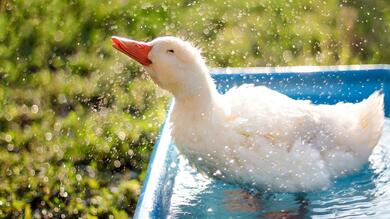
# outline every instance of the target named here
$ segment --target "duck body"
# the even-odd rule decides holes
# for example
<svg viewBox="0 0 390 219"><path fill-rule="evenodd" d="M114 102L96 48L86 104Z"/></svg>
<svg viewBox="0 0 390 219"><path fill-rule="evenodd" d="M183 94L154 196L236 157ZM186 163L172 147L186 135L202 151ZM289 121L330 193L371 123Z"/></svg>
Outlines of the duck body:
<svg viewBox="0 0 390 219"><path fill-rule="evenodd" d="M309 101L295 100L278 92L262 86L245 85L231 89L224 95L218 93L199 50L187 42L174 37L161 37L146 43L119 37L112 37L113 47L139 62L157 85L173 94L175 98L174 106L169 122L173 139L179 151L201 172L228 182L267 190L292 192L307 191L325 188L336 178L360 169L367 161L380 136L384 120L383 95L375 91L371 96L359 103L339 103L335 105L314 105Z"/></svg>
<svg viewBox="0 0 390 219"><path fill-rule="evenodd" d="M280 93L262 86L244 85L229 91L224 95L215 94L212 101L200 96L186 102L176 98L171 117L172 136L179 151L187 157L192 165L202 172L212 177L216 177L229 182L245 186L274 191L285 191L289 192L308 191L327 188L335 178L358 170L367 162L368 158L378 141L383 124L383 96L377 92L362 102L357 104L341 103L334 105L312 105L310 101L294 100Z"/></svg>

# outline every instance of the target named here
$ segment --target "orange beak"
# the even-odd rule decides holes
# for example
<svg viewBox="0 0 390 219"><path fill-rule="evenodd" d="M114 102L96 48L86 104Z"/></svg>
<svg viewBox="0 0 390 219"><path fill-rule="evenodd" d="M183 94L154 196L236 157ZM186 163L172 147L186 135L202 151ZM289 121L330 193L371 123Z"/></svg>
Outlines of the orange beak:
<svg viewBox="0 0 390 219"><path fill-rule="evenodd" d="M127 55L141 64L145 66L148 66L153 63L149 60L148 55L150 51L152 48L152 46L147 44L147 43L135 41L127 38L112 36L113 47L116 49Z"/></svg>

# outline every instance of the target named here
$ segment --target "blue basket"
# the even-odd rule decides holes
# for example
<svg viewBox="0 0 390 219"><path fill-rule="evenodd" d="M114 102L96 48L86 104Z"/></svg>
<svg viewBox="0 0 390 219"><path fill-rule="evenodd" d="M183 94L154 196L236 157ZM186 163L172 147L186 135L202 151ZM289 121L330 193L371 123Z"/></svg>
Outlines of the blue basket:
<svg viewBox="0 0 390 219"><path fill-rule="evenodd" d="M212 69L212 75L216 82L218 90L223 93L235 86L247 83L258 85L264 85L296 99L307 99L317 104L321 103L334 104L341 101L350 102L358 102L367 97L376 90L381 90L385 95L385 112L387 116L390 115L390 65L365 65L361 66L305 67L261 68ZM159 139L152 153L145 180L139 199L134 217L138 219L153 218L166 218L172 196L172 188L176 172L169 167L170 164L178 159L174 147L171 143L170 132L165 124L162 128Z"/></svg>

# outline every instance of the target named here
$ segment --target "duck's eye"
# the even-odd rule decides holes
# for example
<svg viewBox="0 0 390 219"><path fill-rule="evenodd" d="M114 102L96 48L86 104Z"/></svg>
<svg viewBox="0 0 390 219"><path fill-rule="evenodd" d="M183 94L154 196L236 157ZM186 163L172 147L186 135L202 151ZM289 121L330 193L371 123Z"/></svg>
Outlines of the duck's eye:
<svg viewBox="0 0 390 219"><path fill-rule="evenodd" d="M170 49L166 51L168 52L166 53L170 54L174 54L174 50L172 49Z"/></svg>

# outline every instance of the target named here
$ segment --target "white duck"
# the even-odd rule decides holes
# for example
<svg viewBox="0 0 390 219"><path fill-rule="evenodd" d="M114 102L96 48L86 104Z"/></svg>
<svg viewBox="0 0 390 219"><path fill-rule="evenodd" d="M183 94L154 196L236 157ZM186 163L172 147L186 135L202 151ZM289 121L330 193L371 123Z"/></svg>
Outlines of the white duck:
<svg viewBox="0 0 390 219"><path fill-rule="evenodd" d="M142 64L153 80L158 86L171 92L174 96L175 100L170 122L174 141L177 147L198 170L228 182L275 191L305 191L326 188L335 178L357 170L368 161L368 157L379 140L384 120L383 95L378 92L373 93L369 98L359 103L339 103L335 105L313 105L308 101L296 100L263 86L244 85L232 89L223 95L219 94L199 51L189 43L174 37L161 37L147 43L139 42L119 37L112 37L114 47Z"/></svg>

